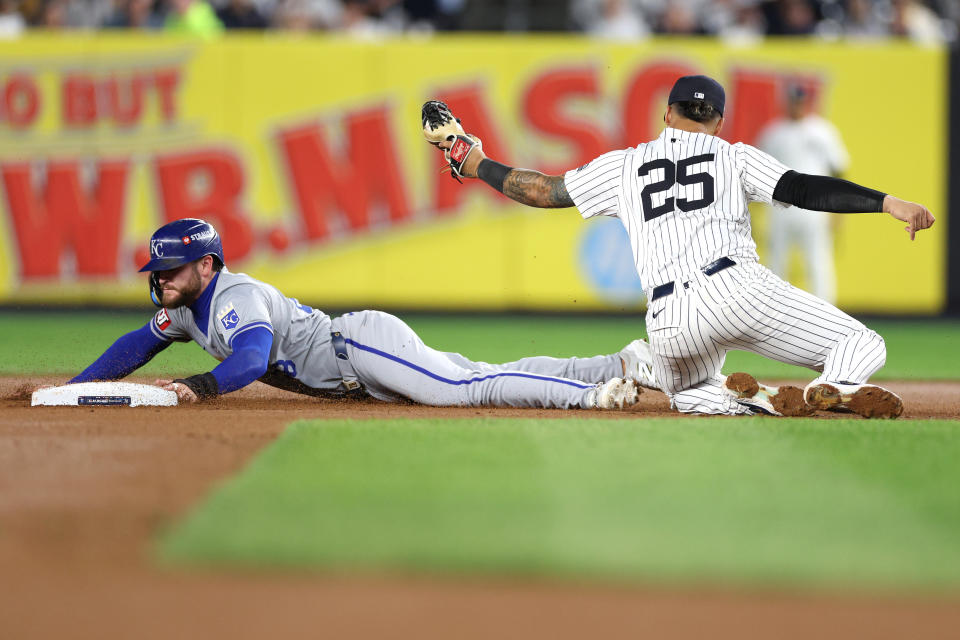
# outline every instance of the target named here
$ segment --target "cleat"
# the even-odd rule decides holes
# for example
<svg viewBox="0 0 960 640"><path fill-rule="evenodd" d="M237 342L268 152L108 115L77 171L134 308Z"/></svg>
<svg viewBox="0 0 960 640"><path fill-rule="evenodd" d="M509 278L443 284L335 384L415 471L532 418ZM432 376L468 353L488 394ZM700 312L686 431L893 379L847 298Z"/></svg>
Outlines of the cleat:
<svg viewBox="0 0 960 640"><path fill-rule="evenodd" d="M897 418L903 413L903 404L901 398L893 392L875 385L855 385L820 383L811 383L807 388L804 396L807 403L818 409L841 412L851 412L866 418Z"/></svg>
<svg viewBox="0 0 960 640"><path fill-rule="evenodd" d="M636 404L639 400L642 390L637 381L630 379L614 378L598 386L595 391L594 402L596 409L622 409Z"/></svg>
<svg viewBox="0 0 960 640"><path fill-rule="evenodd" d="M734 373L727 377L724 386L725 392L737 402L748 407L754 411L770 415L794 417L799 416L808 416L814 413L815 407L809 405L804 399L804 391L798 387L790 386L783 386L776 388L760 385L754 377L745 373Z"/></svg>
<svg viewBox="0 0 960 640"><path fill-rule="evenodd" d="M641 339L637 339L625 346L619 353L623 362L625 377L636 381L642 386L646 388L659 391L661 387L656 380L652 368L652 357L649 344Z"/></svg>

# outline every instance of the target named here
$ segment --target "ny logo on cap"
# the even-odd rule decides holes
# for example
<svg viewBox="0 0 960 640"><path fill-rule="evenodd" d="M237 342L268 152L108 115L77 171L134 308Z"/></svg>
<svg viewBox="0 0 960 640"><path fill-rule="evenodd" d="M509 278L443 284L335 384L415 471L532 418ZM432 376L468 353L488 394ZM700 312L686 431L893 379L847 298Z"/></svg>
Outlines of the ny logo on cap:
<svg viewBox="0 0 960 640"><path fill-rule="evenodd" d="M698 92L696 92L693 94L695 99L704 99L705 96L704 93Z"/></svg>

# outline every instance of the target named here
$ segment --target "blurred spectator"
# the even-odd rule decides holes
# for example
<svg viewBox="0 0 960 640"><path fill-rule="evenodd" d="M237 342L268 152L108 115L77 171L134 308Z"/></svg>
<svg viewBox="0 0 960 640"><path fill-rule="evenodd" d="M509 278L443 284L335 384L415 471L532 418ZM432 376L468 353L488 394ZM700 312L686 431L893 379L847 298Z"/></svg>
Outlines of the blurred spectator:
<svg viewBox="0 0 960 640"><path fill-rule="evenodd" d="M464 6L461 27L466 30L483 31L567 31L571 25L569 0L466 0Z"/></svg>
<svg viewBox="0 0 960 640"><path fill-rule="evenodd" d="M158 29L163 26L163 18L155 11L154 0L119 0L115 6L113 11L104 22L104 26L108 28L125 28Z"/></svg>
<svg viewBox="0 0 960 640"><path fill-rule="evenodd" d="M817 12L811 0L776 0L763 5L768 28L767 33L771 35L810 35L814 33L818 20Z"/></svg>
<svg viewBox="0 0 960 640"><path fill-rule="evenodd" d="M664 34L675 35L691 35L704 33L700 20L696 5L688 0L670 0L660 16L657 31Z"/></svg>
<svg viewBox="0 0 960 640"><path fill-rule="evenodd" d="M305 31L313 29L333 30L339 28L342 22L344 11L344 6L341 0L279 0L272 15L271 23L273 27L289 31Z"/></svg>
<svg viewBox="0 0 960 640"><path fill-rule="evenodd" d="M872 39L887 36L889 32L883 10L879 10L871 0L847 0L846 7L846 19L842 28L843 33L849 37L861 39Z"/></svg>
<svg viewBox="0 0 960 640"><path fill-rule="evenodd" d="M581 0L572 7L573 18L583 29L588 35L599 38L626 41L638 40L648 35L650 30L639 5L629 0Z"/></svg>
<svg viewBox="0 0 960 640"><path fill-rule="evenodd" d="M209 38L222 34L223 26L213 9L205 0L170 0L169 5L170 9L165 20L164 28L167 32Z"/></svg>
<svg viewBox="0 0 960 640"><path fill-rule="evenodd" d="M896 36L905 37L919 43L928 44L935 44L941 42L943 37L940 21L933 11L916 0L893 0L893 13L891 25L891 33Z"/></svg>
<svg viewBox="0 0 960 640"><path fill-rule="evenodd" d="M956 42L960 31L960 0L210 0L216 7L216 12L203 0L0 0L0 37L12 37L27 26L88 28L105 27L154 28L158 22L165 22L167 30L211 36L221 32L223 28L234 29L337 30L372 38L403 32L427 33L437 30L508 31L568 31L575 28L596 37L633 42L651 33L717 36L730 43L752 42L766 35L816 36L822 38L906 38L919 43Z"/></svg>
<svg viewBox="0 0 960 640"><path fill-rule="evenodd" d="M574 0L571 6L571 16L572 22L590 36L598 38L625 41L635 40L648 36L651 30L645 18L644 12L638 0Z"/></svg>
<svg viewBox="0 0 960 640"><path fill-rule="evenodd" d="M0 38L14 38L20 35L26 29L26 21L21 13L19 12L17 3L13 0L0 0Z"/></svg>
<svg viewBox="0 0 960 640"><path fill-rule="evenodd" d="M68 0L49 0L43 8L41 15L39 26L46 29L62 29L69 26L67 19L68 7Z"/></svg>
<svg viewBox="0 0 960 640"><path fill-rule="evenodd" d="M226 5L217 10L216 15L226 29L264 29L268 26L268 22L260 13L251 0L228 0Z"/></svg>
<svg viewBox="0 0 960 640"><path fill-rule="evenodd" d="M762 38L766 32L767 26L763 13L760 8L758 0L728 0L721 3L723 10L710 13L713 19L705 23L708 32L714 33L728 43L737 44L750 44Z"/></svg>

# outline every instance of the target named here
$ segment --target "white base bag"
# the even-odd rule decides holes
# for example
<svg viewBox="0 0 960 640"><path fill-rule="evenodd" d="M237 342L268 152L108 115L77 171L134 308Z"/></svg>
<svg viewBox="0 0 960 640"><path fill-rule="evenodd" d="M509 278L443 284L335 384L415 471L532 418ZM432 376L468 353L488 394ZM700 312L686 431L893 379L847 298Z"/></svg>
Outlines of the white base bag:
<svg viewBox="0 0 960 640"><path fill-rule="evenodd" d="M125 382L86 382L47 388L35 391L32 395L31 406L176 406L178 402L177 393L154 386Z"/></svg>

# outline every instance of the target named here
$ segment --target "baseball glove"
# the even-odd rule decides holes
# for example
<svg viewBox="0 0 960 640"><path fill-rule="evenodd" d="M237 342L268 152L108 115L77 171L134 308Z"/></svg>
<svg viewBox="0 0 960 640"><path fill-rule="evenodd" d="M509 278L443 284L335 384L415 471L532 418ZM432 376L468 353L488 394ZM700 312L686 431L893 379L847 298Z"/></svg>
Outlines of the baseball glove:
<svg viewBox="0 0 960 640"><path fill-rule="evenodd" d="M482 148L482 143L480 139L473 135L465 133L460 120L454 116L448 106L443 101L432 100L424 103L421 111L423 131L425 139L435 146L439 146L441 142L448 141L452 143L449 149L444 149L444 156L449 166L452 177L460 182L464 175L461 170L466 159L475 148Z"/></svg>

